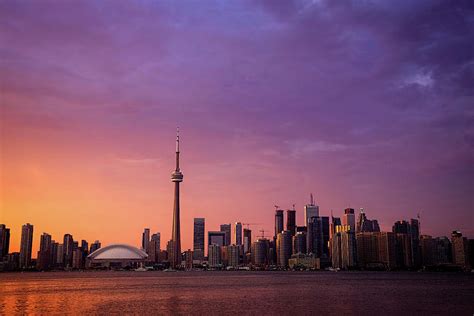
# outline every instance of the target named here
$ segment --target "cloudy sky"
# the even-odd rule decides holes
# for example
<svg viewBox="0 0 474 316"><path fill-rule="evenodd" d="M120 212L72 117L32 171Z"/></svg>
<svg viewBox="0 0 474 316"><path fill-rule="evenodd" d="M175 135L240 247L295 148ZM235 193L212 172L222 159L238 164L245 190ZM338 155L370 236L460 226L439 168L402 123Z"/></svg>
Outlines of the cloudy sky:
<svg viewBox="0 0 474 316"><path fill-rule="evenodd" d="M421 216L422 233L438 236L457 229L474 238L474 6L472 1L297 1L0 1L0 139L1 143L0 222L12 228L12 251L18 250L21 225L29 221L35 225L35 250L39 244L39 234L46 231L59 241L64 233L72 233L76 239L100 240L105 244L122 242L139 245L143 227L162 233L162 248L171 235L173 191L170 175L173 168L175 129L180 126L182 141L182 216L183 248L192 247L192 218L206 217L206 230L218 230L218 224L239 221L251 224L255 236L263 228L267 237L273 233L274 204L286 209L296 204L298 224L303 224L303 207L312 191L323 215L340 215L345 207L364 208L368 217L378 219L383 229L390 230L393 221Z"/></svg>

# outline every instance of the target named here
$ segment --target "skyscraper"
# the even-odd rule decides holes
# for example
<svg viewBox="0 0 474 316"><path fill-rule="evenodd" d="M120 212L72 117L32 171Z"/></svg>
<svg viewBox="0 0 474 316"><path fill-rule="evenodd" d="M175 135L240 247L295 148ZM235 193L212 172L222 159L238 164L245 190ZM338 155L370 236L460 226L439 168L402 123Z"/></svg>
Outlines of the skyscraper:
<svg viewBox="0 0 474 316"><path fill-rule="evenodd" d="M33 240L33 225L32 225L28 223L22 226L22 231L20 249L20 256L19 260L20 268L22 269L26 269L30 267L31 263L32 246Z"/></svg>
<svg viewBox="0 0 474 316"><path fill-rule="evenodd" d="M52 242L51 235L47 234L48 233L43 233L40 238L40 248L37 255L37 263L36 265L38 270L46 270L50 268L51 262L51 256Z"/></svg>
<svg viewBox="0 0 474 316"><path fill-rule="evenodd" d="M208 247L208 261L209 267L214 268L220 266L221 262L221 247L218 245L214 244L210 244Z"/></svg>
<svg viewBox="0 0 474 316"><path fill-rule="evenodd" d="M307 250L306 243L306 233L304 232L297 232L296 235L293 236L293 249L292 253L295 254L301 253L299 254L305 254Z"/></svg>
<svg viewBox="0 0 474 316"><path fill-rule="evenodd" d="M277 261L277 265L281 267L287 267L288 265L288 260L290 259L292 252L292 235L290 231L286 230L284 231L283 231L277 235L276 244Z"/></svg>
<svg viewBox="0 0 474 316"><path fill-rule="evenodd" d="M296 233L296 210L294 209L290 210L287 210L287 230L293 235L297 234Z"/></svg>
<svg viewBox="0 0 474 316"><path fill-rule="evenodd" d="M323 250L323 239L322 222L320 217L312 217L308 220L307 233L307 253L312 254L319 258L321 257Z"/></svg>
<svg viewBox="0 0 474 316"><path fill-rule="evenodd" d="M142 234L142 247L143 251L147 252L148 253L149 244L150 240L150 230L149 228L145 228L143 233Z"/></svg>
<svg viewBox="0 0 474 316"><path fill-rule="evenodd" d="M91 244L90 249L90 253L91 253L101 248L101 244L99 240L96 240L95 242Z"/></svg>
<svg viewBox="0 0 474 316"><path fill-rule="evenodd" d="M231 224L221 224L220 227L220 231L225 232L226 236L225 239L225 243L224 245L226 246L231 244L231 236L232 238L231 229Z"/></svg>
<svg viewBox="0 0 474 316"><path fill-rule="evenodd" d="M278 234L282 232L284 229L284 211L282 210L276 210L275 215L275 230L274 237L276 238Z"/></svg>
<svg viewBox="0 0 474 316"><path fill-rule="evenodd" d="M251 234L251 230L247 228L244 228L243 231L243 248L244 254L250 252L251 250L252 239Z"/></svg>
<svg viewBox="0 0 474 316"><path fill-rule="evenodd" d="M227 247L228 253L228 265L233 267L237 267L239 266L240 258L240 247L237 245L231 245Z"/></svg>
<svg viewBox="0 0 474 316"><path fill-rule="evenodd" d="M205 219L203 218L194 218L194 222L193 243L193 255L195 260L204 260L205 242Z"/></svg>
<svg viewBox="0 0 474 316"><path fill-rule="evenodd" d="M315 204L312 193L310 196L310 203L304 206L304 226L306 226L308 225L308 221L313 217L319 217L319 206Z"/></svg>
<svg viewBox="0 0 474 316"><path fill-rule="evenodd" d="M344 214L342 220L342 225L347 225L351 227L351 231L355 233L356 229L355 220L355 213L354 209L350 208L346 208L344 211Z"/></svg>
<svg viewBox="0 0 474 316"><path fill-rule="evenodd" d="M10 235L10 229L5 226L7 225L1 224L0 225L0 262L2 262L4 258L8 255L9 251Z"/></svg>
<svg viewBox="0 0 474 316"><path fill-rule="evenodd" d="M161 237L159 232L157 233L152 235L149 243L147 251L148 257L148 261L154 263L158 262L160 250L160 241Z"/></svg>
<svg viewBox="0 0 474 316"><path fill-rule="evenodd" d="M69 234L65 234L63 239L64 259L63 263L65 268L72 268L73 258L74 243L73 236Z"/></svg>
<svg viewBox="0 0 474 316"><path fill-rule="evenodd" d="M175 170L172 174L171 179L175 184L174 205L173 218L172 237L171 242L174 244L170 248L173 252L169 254L170 260L170 264L173 269L181 265L181 250L180 227L180 184L183 180L183 175L180 170L179 161L179 129L177 133L176 144L176 166Z"/></svg>
<svg viewBox="0 0 474 316"><path fill-rule="evenodd" d="M336 226L336 231L332 239L332 243L331 247L332 253L332 263L334 268L346 269L351 268L356 266L357 260L357 252L355 234L351 229L350 225Z"/></svg>
<svg viewBox="0 0 474 316"><path fill-rule="evenodd" d="M266 266L268 264L269 258L269 253L270 245L269 240L264 238L261 238L252 244L252 252L251 250L252 258L252 263L257 266L262 267Z"/></svg>
<svg viewBox="0 0 474 316"><path fill-rule="evenodd" d="M234 244L238 245L242 245L242 225L240 222L236 222L234 228Z"/></svg>

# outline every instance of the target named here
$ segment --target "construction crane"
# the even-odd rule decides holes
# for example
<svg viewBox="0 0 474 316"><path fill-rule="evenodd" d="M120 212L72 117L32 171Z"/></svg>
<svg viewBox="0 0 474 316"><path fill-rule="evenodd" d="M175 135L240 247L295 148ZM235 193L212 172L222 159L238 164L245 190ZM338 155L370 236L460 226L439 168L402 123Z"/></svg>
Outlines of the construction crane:
<svg viewBox="0 0 474 316"><path fill-rule="evenodd" d="M242 223L242 225L246 225L247 227L248 230L250 226L251 225L262 225L262 223Z"/></svg>

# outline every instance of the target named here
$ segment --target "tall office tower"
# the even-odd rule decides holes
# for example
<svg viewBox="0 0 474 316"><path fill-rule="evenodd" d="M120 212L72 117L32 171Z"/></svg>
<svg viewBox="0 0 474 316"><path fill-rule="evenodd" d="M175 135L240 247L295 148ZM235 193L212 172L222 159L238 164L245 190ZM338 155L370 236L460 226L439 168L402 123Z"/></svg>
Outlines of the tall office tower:
<svg viewBox="0 0 474 316"><path fill-rule="evenodd" d="M460 266L464 269L470 269L469 260L469 250L468 248L469 244L467 238L462 236L462 233L459 231L453 231L451 236L452 248L452 254L453 264Z"/></svg>
<svg viewBox="0 0 474 316"><path fill-rule="evenodd" d="M33 238L33 225L32 225L28 223L22 226L22 231L20 249L20 253L19 264L21 269L26 269L30 267L31 263L32 248Z"/></svg>
<svg viewBox="0 0 474 316"><path fill-rule="evenodd" d="M75 269L83 269L84 267L84 257L83 252L81 248L77 248L73 250L72 264L72 268Z"/></svg>
<svg viewBox="0 0 474 316"><path fill-rule="evenodd" d="M351 229L350 225L343 225L341 226L337 226L335 235L333 236L331 250L332 248L332 263L334 268L347 269L351 268L356 266L357 262L357 252L355 234Z"/></svg>
<svg viewBox="0 0 474 316"><path fill-rule="evenodd" d="M209 267L214 268L220 266L221 262L221 248L219 245L215 244L210 244L208 247L208 261Z"/></svg>
<svg viewBox="0 0 474 316"><path fill-rule="evenodd" d="M147 252L149 247L150 237L150 230L149 228L145 228L143 233L142 234L142 245L141 247L143 251Z"/></svg>
<svg viewBox="0 0 474 316"><path fill-rule="evenodd" d="M231 227L233 225L229 224L221 224L220 226L220 230L221 232L225 232L226 236L225 239L225 243L224 245L226 246L231 244L231 236L232 238Z"/></svg>
<svg viewBox="0 0 474 316"><path fill-rule="evenodd" d="M287 267L288 265L288 260L290 259L292 252L292 234L290 231L286 230L284 231L283 231L277 235L276 244L277 261L277 265L281 267Z"/></svg>
<svg viewBox="0 0 474 316"><path fill-rule="evenodd" d="M334 217L331 215L330 227L329 232L329 239L332 239L333 234L336 232L336 227L342 225L341 219L338 217Z"/></svg>
<svg viewBox="0 0 474 316"><path fill-rule="evenodd" d="M304 226L307 226L309 220L313 217L319 217L319 206L315 204L314 199L312 193L310 196L310 203L304 206Z"/></svg>
<svg viewBox="0 0 474 316"><path fill-rule="evenodd" d="M226 236L225 232L217 231L208 231L208 246L213 244L217 245L221 247L224 246L225 242L225 236Z"/></svg>
<svg viewBox="0 0 474 316"><path fill-rule="evenodd" d="M62 244L58 244L57 249L56 266L59 267L64 267L64 245Z"/></svg>
<svg viewBox="0 0 474 316"><path fill-rule="evenodd" d="M242 245L242 225L240 222L236 222L234 228L234 244L238 245Z"/></svg>
<svg viewBox="0 0 474 316"><path fill-rule="evenodd" d="M321 218L320 216L322 229L323 237L323 244L321 257L324 258L329 258L329 244L330 228L329 217L325 216L322 216Z"/></svg>
<svg viewBox="0 0 474 316"><path fill-rule="evenodd" d="M313 217L308 220L307 233L307 252L316 256L314 257L320 258L322 254L323 250L323 239L322 222L320 217Z"/></svg>
<svg viewBox="0 0 474 316"><path fill-rule="evenodd" d="M90 253L91 253L101 248L101 244L99 240L96 240L95 242L91 244L90 249Z"/></svg>
<svg viewBox="0 0 474 316"><path fill-rule="evenodd" d="M357 263L362 268L382 268L390 270L396 268L396 245L395 234L391 232L364 232L356 234L357 254Z"/></svg>
<svg viewBox="0 0 474 316"><path fill-rule="evenodd" d="M409 269L413 267L412 241L410 235L405 233L395 233L396 243L396 259L398 268L402 268Z"/></svg>
<svg viewBox="0 0 474 316"><path fill-rule="evenodd" d="M415 267L419 267L421 264L420 243L420 224L418 219L411 219L410 222L410 231L412 242L412 246L413 262Z"/></svg>
<svg viewBox="0 0 474 316"><path fill-rule="evenodd" d="M344 211L344 214L342 220L342 225L347 225L351 227L351 231L354 232L356 231L355 218L355 213L354 209L350 208L346 208Z"/></svg>
<svg viewBox="0 0 474 316"><path fill-rule="evenodd" d="M306 244L307 236L306 238L306 233L302 232L295 233L297 234L293 236L293 249L292 253L295 254L305 254L307 250Z"/></svg>
<svg viewBox="0 0 474 316"><path fill-rule="evenodd" d="M434 249L435 255L435 263L438 264L447 264L452 262L452 248L450 239L445 236L441 237L439 237L435 238L435 251Z"/></svg>
<svg viewBox="0 0 474 316"><path fill-rule="evenodd" d="M160 234L159 232L157 233L152 235L147 250L148 258L147 260L152 263L156 263L159 262L160 244Z"/></svg>
<svg viewBox="0 0 474 316"><path fill-rule="evenodd" d="M200 260L200 261L204 260L205 244L205 219L203 218L194 218L194 222L193 243L193 255L195 260Z"/></svg>
<svg viewBox="0 0 474 316"><path fill-rule="evenodd" d="M173 252L168 254L170 259L170 266L173 268L177 267L181 265L181 250L180 227L180 184L183 180L183 175L180 170L179 161L179 156L180 152L179 147L179 132L178 130L176 141L176 166L175 170L172 174L171 179L175 183L174 204L173 219L172 236L172 240L173 246L172 248Z"/></svg>
<svg viewBox="0 0 474 316"><path fill-rule="evenodd" d="M396 238L394 233L390 232L375 232L379 237L379 261L383 264L386 269L391 270L396 268Z"/></svg>
<svg viewBox="0 0 474 316"><path fill-rule="evenodd" d="M366 215L363 208L360 208L360 212L356 228L356 232L380 232L380 228L377 220L371 220L367 219Z"/></svg>
<svg viewBox="0 0 474 316"><path fill-rule="evenodd" d="M52 242L51 235L47 234L48 233L43 233L40 237L40 248L37 254L37 259L36 266L38 270L46 270L50 268L51 264L51 256Z"/></svg>
<svg viewBox="0 0 474 316"><path fill-rule="evenodd" d="M239 266L240 258L240 249L239 245L229 245L231 246L227 246L227 250L228 266L234 267L238 267Z"/></svg>
<svg viewBox="0 0 474 316"><path fill-rule="evenodd" d="M7 225L1 224L0 225L0 262L2 262L9 252L10 234L10 229L5 226Z"/></svg>
<svg viewBox="0 0 474 316"><path fill-rule="evenodd" d="M251 230L249 229L244 228L243 231L243 248L244 254L245 254L251 251L252 238L251 237Z"/></svg>
<svg viewBox="0 0 474 316"><path fill-rule="evenodd" d="M287 210L287 230L294 236L296 233L296 210L292 209L293 210Z"/></svg>
<svg viewBox="0 0 474 316"><path fill-rule="evenodd" d="M64 253L64 259L63 264L64 262L64 267L69 268L73 267L72 266L73 257L74 243L73 236L69 234L65 234L64 237L63 241Z"/></svg>
<svg viewBox="0 0 474 316"><path fill-rule="evenodd" d="M269 262L269 255L270 243L268 239L264 238L260 238L252 244L251 256L252 260L251 260L253 265L260 267L265 267Z"/></svg>
<svg viewBox="0 0 474 316"><path fill-rule="evenodd" d="M420 238L420 244L421 264L424 266L433 266L435 263L435 254L436 244L435 239L432 238L432 236L426 235L421 235Z"/></svg>
<svg viewBox="0 0 474 316"><path fill-rule="evenodd" d="M81 240L81 244L80 248L82 255L82 264L84 265L86 261L86 259L89 253L89 246L87 241L85 240Z"/></svg>
<svg viewBox="0 0 474 316"><path fill-rule="evenodd" d="M275 215L275 230L274 237L276 238L278 234L282 232L284 229L284 211L282 210L276 210Z"/></svg>

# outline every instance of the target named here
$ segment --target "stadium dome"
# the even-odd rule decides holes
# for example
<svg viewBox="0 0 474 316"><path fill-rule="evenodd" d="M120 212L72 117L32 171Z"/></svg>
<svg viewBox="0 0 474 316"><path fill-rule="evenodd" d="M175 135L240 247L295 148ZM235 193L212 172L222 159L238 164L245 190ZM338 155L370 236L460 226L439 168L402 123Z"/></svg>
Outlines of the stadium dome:
<svg viewBox="0 0 474 316"><path fill-rule="evenodd" d="M91 267L110 267L108 268L117 267L117 268L124 267L136 267L141 263L145 262L148 256L145 252L135 247L129 245L123 244L114 244L99 249L90 254L89 254L87 258Z"/></svg>

